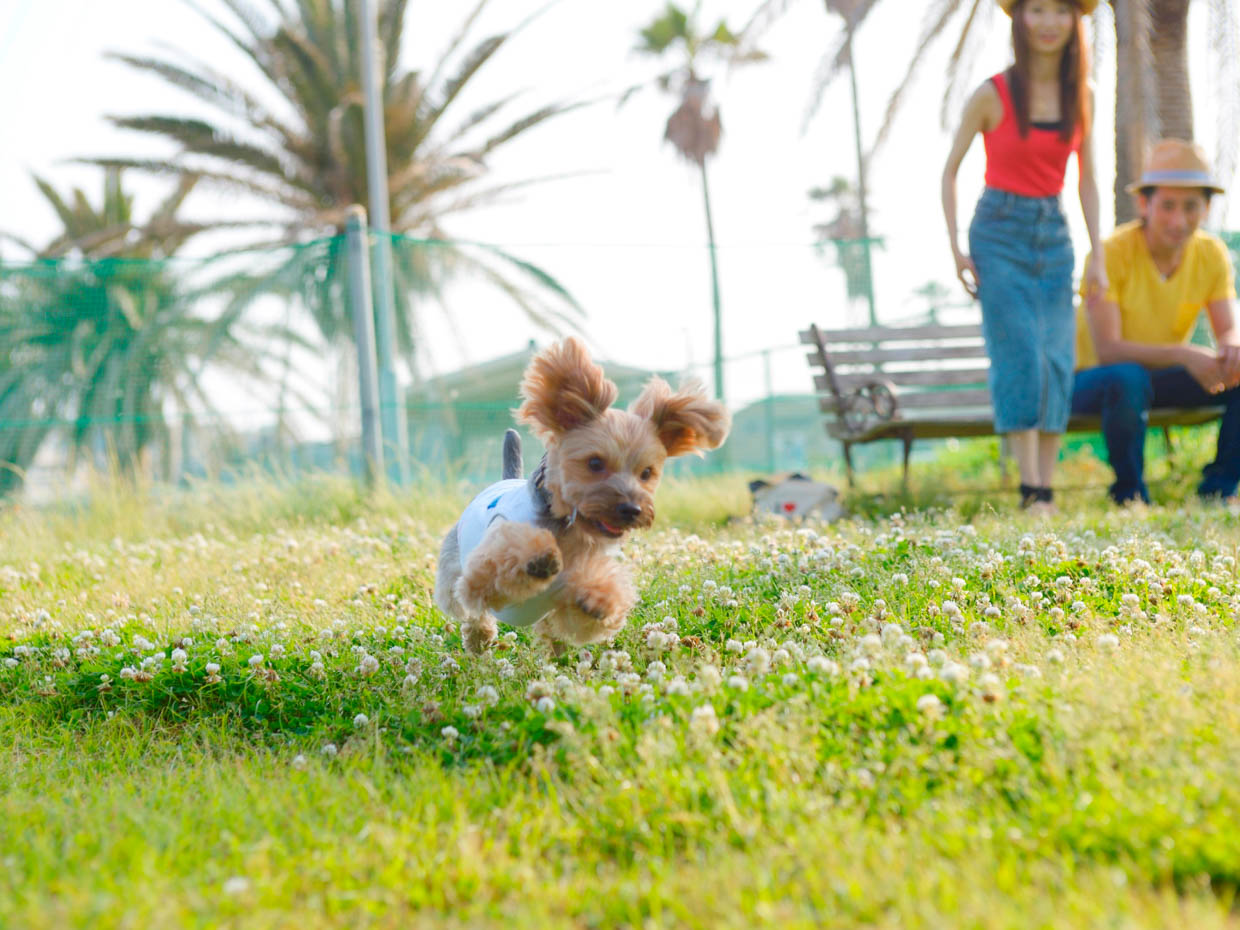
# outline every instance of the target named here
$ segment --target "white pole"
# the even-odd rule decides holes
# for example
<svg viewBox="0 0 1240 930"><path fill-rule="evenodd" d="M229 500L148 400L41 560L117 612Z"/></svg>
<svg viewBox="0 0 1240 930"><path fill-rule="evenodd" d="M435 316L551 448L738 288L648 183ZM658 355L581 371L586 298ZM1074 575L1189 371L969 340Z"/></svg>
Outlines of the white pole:
<svg viewBox="0 0 1240 930"><path fill-rule="evenodd" d="M365 210L360 205L354 205L348 209L346 227L349 309L353 322L358 361L360 412L362 439L363 466L367 484L373 486L384 473L384 458L382 441L379 432L379 405L375 338Z"/></svg>
<svg viewBox="0 0 1240 930"><path fill-rule="evenodd" d="M383 438L388 456L389 476L398 486L407 483L408 451L406 413L400 399L394 361L396 341L394 287L392 268L388 175L382 101L379 83L379 66L377 27L370 0L358 0L360 51L364 105L365 141L370 222L375 235L374 268L376 326L375 331Z"/></svg>

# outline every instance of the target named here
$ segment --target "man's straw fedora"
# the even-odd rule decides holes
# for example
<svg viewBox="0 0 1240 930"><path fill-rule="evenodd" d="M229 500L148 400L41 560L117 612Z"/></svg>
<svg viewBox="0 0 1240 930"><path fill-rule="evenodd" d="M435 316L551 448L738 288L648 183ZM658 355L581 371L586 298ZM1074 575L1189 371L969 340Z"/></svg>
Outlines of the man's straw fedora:
<svg viewBox="0 0 1240 930"><path fill-rule="evenodd" d="M1130 194L1147 187L1204 188L1220 194L1225 191L1212 177L1208 161L1202 148L1198 144L1168 137L1158 142L1147 157L1144 170L1139 180L1133 182L1125 188Z"/></svg>

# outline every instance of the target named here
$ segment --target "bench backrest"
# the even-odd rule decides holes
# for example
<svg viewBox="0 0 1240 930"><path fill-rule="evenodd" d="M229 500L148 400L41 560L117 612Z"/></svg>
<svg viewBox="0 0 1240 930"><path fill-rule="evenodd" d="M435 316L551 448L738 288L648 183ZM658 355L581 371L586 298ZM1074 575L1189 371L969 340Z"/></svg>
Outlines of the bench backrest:
<svg viewBox="0 0 1240 930"><path fill-rule="evenodd" d="M899 417L906 418L943 411L974 414L981 418L990 417L991 401L987 384L989 364L979 324L822 330L815 325L800 333L800 342L813 347L806 358L816 370L814 380L823 413L840 414L844 398L870 381L884 380L895 386Z"/></svg>

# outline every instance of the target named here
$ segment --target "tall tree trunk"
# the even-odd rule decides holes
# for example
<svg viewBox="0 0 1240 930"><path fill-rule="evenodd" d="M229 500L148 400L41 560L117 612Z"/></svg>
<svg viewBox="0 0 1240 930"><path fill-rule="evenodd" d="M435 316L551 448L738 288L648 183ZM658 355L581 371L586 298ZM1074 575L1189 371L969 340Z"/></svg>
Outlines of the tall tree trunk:
<svg viewBox="0 0 1240 930"><path fill-rule="evenodd" d="M1150 21L1150 39L1160 136L1193 140L1193 115L1189 80L1187 38L1189 0L1155 0L1152 6Z"/></svg>
<svg viewBox="0 0 1240 930"><path fill-rule="evenodd" d="M1153 106L1153 74L1152 55L1149 44L1150 26L1149 0L1113 0L1116 36L1116 69L1115 150L1116 172L1113 192L1116 224L1135 218L1135 204L1125 189L1140 171L1149 139L1158 135L1157 112Z"/></svg>
<svg viewBox="0 0 1240 930"><path fill-rule="evenodd" d="M1188 11L1191 0L1113 0L1117 44L1117 91L1115 130L1116 176L1114 192L1116 223L1135 218L1135 202L1125 189L1140 173L1145 155L1151 144L1159 138L1171 136L1191 140L1193 136L1193 118L1187 56Z"/></svg>
<svg viewBox="0 0 1240 930"><path fill-rule="evenodd" d="M716 244L706 166L706 157L698 161L700 167L707 228L712 288L714 345L714 373L715 395L721 402L725 399L723 364L721 309L721 300L718 273Z"/></svg>

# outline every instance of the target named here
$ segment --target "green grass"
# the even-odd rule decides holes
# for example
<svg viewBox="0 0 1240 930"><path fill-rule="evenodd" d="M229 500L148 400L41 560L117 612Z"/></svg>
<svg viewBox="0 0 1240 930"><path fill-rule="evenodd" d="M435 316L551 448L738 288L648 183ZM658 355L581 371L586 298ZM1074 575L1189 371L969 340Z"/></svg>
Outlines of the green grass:
<svg viewBox="0 0 1240 930"><path fill-rule="evenodd" d="M487 657L465 657L455 627L429 605L437 542L468 490L442 487L370 497L334 480L198 488L170 495L105 487L78 507L0 512L0 928L494 926L1235 927L1240 873L1240 629L1240 521L1233 512L1184 502L1187 479L1167 491L1172 506L1112 513L1089 491L1048 523L1026 519L1003 497L946 510L892 513L894 498L867 498L873 516L829 526L728 520L746 506L743 479L671 484L661 492L659 529L625 545L643 597L618 641L552 660L520 632ZM964 470L950 462L920 485L942 494ZM1066 474L1079 477L1094 466L1074 461Z"/></svg>

